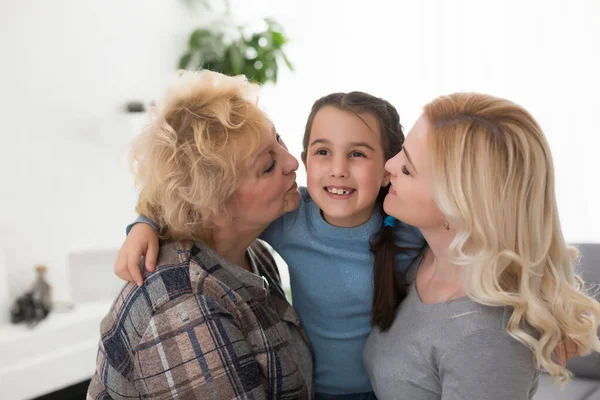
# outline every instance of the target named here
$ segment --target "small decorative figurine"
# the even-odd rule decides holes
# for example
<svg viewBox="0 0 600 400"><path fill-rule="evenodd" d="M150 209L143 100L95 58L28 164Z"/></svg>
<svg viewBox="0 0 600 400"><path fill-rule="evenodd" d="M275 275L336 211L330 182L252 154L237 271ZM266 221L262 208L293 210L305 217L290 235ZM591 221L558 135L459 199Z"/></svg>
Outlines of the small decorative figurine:
<svg viewBox="0 0 600 400"><path fill-rule="evenodd" d="M24 322L30 327L34 326L46 317L52 309L51 292L51 288L45 278L45 274L48 268L44 265L39 265L35 266L37 277L33 285L32 289L21 296L17 298L11 309L11 320L13 324Z"/></svg>

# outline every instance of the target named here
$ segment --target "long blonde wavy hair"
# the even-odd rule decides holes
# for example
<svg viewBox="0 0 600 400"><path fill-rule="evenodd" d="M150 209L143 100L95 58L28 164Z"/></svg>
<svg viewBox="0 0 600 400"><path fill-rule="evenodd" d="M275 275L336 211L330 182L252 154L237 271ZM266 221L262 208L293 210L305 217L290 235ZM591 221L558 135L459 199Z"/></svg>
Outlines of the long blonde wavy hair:
<svg viewBox="0 0 600 400"><path fill-rule="evenodd" d="M199 72L179 71L163 98L151 111L151 121L133 143L130 160L139 194L136 211L165 228L161 233L162 239L195 240L210 240L214 218L227 212L226 205L238 186L239 179L244 173L244 160L258 148L262 132L271 129L271 123L257 105L259 88L242 77L231 77L205 70Z"/></svg>
<svg viewBox="0 0 600 400"><path fill-rule="evenodd" d="M457 93L435 99L423 109L430 126L430 144L433 152L432 167L432 184L435 200L439 208L456 226L457 234L451 246L454 262L464 267L464 287L468 296L478 303L491 306L512 306L513 312L507 327L509 334L532 350L538 365L562 383L569 379L570 373L551 359L551 354L560 342L568 338L579 345L584 354L600 350L598 331L600 319L600 304L589 295L575 269L578 253L576 249L567 245L563 237L556 203L554 169L549 146L539 125L525 109L507 100L474 93Z"/></svg>

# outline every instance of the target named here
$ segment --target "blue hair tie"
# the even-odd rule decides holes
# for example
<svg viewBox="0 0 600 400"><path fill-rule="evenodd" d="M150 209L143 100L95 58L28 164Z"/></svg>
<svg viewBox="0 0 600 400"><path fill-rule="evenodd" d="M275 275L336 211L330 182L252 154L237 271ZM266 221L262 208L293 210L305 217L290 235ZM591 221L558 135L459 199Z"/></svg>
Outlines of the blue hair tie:
<svg viewBox="0 0 600 400"><path fill-rule="evenodd" d="M397 221L399 221L394 217L389 215L385 217L383 222L384 226L394 228Z"/></svg>

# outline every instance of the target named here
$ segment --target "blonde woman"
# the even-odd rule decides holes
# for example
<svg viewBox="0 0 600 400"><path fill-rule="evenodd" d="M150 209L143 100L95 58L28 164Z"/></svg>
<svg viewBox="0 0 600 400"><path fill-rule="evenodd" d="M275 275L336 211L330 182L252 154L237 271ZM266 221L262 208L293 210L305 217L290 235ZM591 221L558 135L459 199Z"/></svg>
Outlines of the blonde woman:
<svg viewBox="0 0 600 400"><path fill-rule="evenodd" d="M600 320L600 305L586 294L574 268L577 252L566 244L561 231L555 197L553 162L547 142L538 124L527 111L510 101L480 94L459 93L440 97L429 103L408 135L401 152L386 163L386 168L391 174L391 188L383 206L387 213L421 230L429 246L410 271L412 281L407 298L399 306L393 326L388 332L372 331L364 350L364 361L378 399L404 398L417 400L484 399L531 399L536 390L538 371L544 369L562 383L569 378L569 372L550 356L563 340L578 345L582 353L600 350L597 331Z"/></svg>
<svg viewBox="0 0 600 400"><path fill-rule="evenodd" d="M229 399L238 398L271 399L278 398L307 399L312 397L312 354L298 316L285 297L274 260L257 238L262 231L280 216L298 207L300 197L295 180L298 162L287 150L268 118L257 106L257 86L244 80L202 70L202 73L182 72L155 111L154 120L134 144L132 160L136 162L135 175L140 191L136 210L164 226L156 271L146 277L144 287L130 282L119 295L101 326L101 338L96 371L88 391L87 399Z"/></svg>

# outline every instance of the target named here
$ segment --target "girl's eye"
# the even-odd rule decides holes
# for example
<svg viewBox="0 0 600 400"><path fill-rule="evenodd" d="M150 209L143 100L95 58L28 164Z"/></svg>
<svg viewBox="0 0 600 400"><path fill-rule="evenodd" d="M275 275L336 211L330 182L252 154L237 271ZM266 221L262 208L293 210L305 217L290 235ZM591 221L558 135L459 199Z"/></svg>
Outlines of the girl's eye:
<svg viewBox="0 0 600 400"><path fill-rule="evenodd" d="M325 156L329 154L328 150L322 149L318 150L317 150L315 154L317 155L321 155Z"/></svg>
<svg viewBox="0 0 600 400"><path fill-rule="evenodd" d="M273 171L274 168L276 164L276 160L274 158L272 162L270 165L264 172L266 174L267 174Z"/></svg>
<svg viewBox="0 0 600 400"><path fill-rule="evenodd" d="M405 165L404 164L401 168L401 172L406 175L410 175L410 173L407 169Z"/></svg>
<svg viewBox="0 0 600 400"><path fill-rule="evenodd" d="M277 133L276 135L276 139L277 143L281 143L281 136Z"/></svg>
<svg viewBox="0 0 600 400"><path fill-rule="evenodd" d="M351 152L351 157L365 157L365 155L363 153L359 152L353 152L352 154Z"/></svg>

